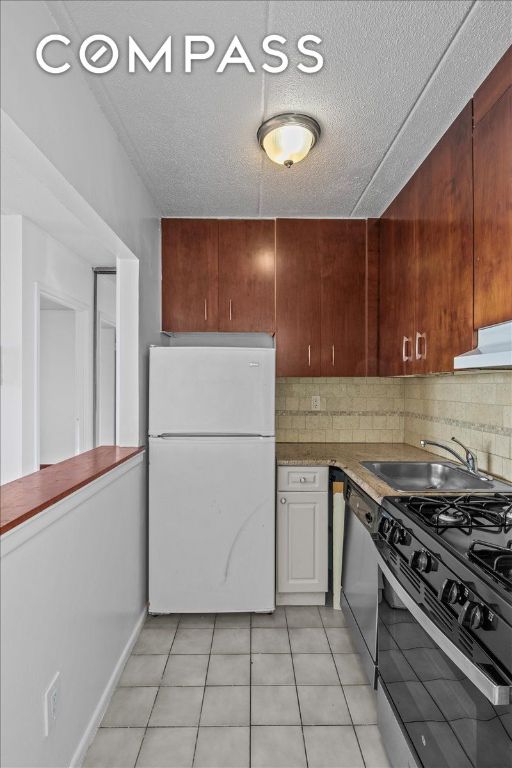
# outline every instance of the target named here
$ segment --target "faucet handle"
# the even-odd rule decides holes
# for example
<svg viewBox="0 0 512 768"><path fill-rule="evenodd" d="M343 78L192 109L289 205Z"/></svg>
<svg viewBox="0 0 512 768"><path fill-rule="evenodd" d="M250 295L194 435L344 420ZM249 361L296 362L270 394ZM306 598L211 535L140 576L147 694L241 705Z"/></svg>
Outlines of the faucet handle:
<svg viewBox="0 0 512 768"><path fill-rule="evenodd" d="M451 440L463 448L465 452L468 465L473 471L477 471L477 461L476 456L471 449L467 447L459 440L452 435Z"/></svg>

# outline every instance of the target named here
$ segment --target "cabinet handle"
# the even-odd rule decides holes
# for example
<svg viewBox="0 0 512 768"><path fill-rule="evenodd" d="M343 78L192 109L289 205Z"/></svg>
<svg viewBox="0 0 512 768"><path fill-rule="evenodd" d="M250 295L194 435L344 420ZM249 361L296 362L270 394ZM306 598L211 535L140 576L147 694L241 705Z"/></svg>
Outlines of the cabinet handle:
<svg viewBox="0 0 512 768"><path fill-rule="evenodd" d="M412 353L408 356L406 349L407 345L412 343L412 339L406 336L403 336L402 349L402 358L403 362L411 361L412 359Z"/></svg>
<svg viewBox="0 0 512 768"><path fill-rule="evenodd" d="M426 359L427 353L427 342L426 333L422 333L416 332L416 342L415 344L416 360L422 359ZM424 341L423 350L423 354L420 350L420 340L423 339Z"/></svg>
<svg viewBox="0 0 512 768"><path fill-rule="evenodd" d="M308 365L310 368L311 364L311 345L308 345Z"/></svg>
<svg viewBox="0 0 512 768"><path fill-rule="evenodd" d="M233 300L229 299L229 319L231 322L232 318L232 301Z"/></svg>
<svg viewBox="0 0 512 768"><path fill-rule="evenodd" d="M283 496L280 500L281 505L282 504L285 504L286 502L286 500Z"/></svg>
<svg viewBox="0 0 512 768"><path fill-rule="evenodd" d="M335 347L333 343L332 345L332 365L334 368L335 364Z"/></svg>
<svg viewBox="0 0 512 768"><path fill-rule="evenodd" d="M207 307L207 300L205 297L204 302L204 316L205 322L208 318Z"/></svg>
<svg viewBox="0 0 512 768"><path fill-rule="evenodd" d="M301 476L299 480L300 483L304 483L306 482L306 478L303 476Z"/></svg>

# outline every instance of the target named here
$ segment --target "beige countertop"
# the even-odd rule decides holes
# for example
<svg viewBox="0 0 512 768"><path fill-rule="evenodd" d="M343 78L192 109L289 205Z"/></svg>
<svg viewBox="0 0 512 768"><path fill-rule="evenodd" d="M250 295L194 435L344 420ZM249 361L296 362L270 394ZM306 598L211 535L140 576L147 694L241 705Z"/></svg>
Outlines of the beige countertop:
<svg viewBox="0 0 512 768"><path fill-rule="evenodd" d="M276 457L278 465L300 465L337 466L372 498L380 502L384 496L402 495L361 465L361 461L408 461L435 460L435 455L422 449L403 443L276 443Z"/></svg>

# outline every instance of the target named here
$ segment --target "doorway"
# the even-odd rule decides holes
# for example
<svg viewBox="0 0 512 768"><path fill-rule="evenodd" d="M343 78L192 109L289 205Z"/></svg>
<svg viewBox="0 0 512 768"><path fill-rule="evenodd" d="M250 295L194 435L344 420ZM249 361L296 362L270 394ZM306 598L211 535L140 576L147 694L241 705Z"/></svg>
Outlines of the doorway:
<svg viewBox="0 0 512 768"><path fill-rule="evenodd" d="M77 373L76 359L77 355L76 341L77 333L76 310L47 295L40 294L39 342L39 468L43 468L69 458L78 452L79 428Z"/></svg>

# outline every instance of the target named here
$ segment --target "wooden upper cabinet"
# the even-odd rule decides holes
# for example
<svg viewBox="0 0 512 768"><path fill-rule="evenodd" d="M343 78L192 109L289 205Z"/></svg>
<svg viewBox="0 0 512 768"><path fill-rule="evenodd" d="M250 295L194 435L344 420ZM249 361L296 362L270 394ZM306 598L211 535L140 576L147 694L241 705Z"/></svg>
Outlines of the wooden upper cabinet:
<svg viewBox="0 0 512 768"><path fill-rule="evenodd" d="M317 233L317 247L320 258L321 272L321 376L363 376L367 374L366 359L366 222L362 220L321 220L315 222Z"/></svg>
<svg viewBox="0 0 512 768"><path fill-rule="evenodd" d="M473 215L472 192L472 109L469 103L386 211L381 220L379 332L379 371L381 375L421 374L453 370L453 357L473 347Z"/></svg>
<svg viewBox="0 0 512 768"><path fill-rule="evenodd" d="M379 311L379 375L390 376L409 374L413 373L416 288L416 261L415 238L416 229L415 220L417 209L417 191L416 179L415 175L398 195L380 219Z"/></svg>
<svg viewBox="0 0 512 768"><path fill-rule="evenodd" d="M475 266L475 328L484 327L512 319L512 86L510 86L488 110L474 127L473 148L474 180L474 244ZM512 59L509 66L512 71ZM475 107L478 100L475 95Z"/></svg>
<svg viewBox="0 0 512 768"><path fill-rule="evenodd" d="M470 102L452 124L418 170L416 174L417 200L416 229L415 237L417 280L414 340L414 372L419 373L453 371L453 357L473 347L473 211L472 166L472 106Z"/></svg>
<svg viewBox="0 0 512 768"><path fill-rule="evenodd" d="M214 331L218 329L218 226L216 220L198 219L162 219L162 330L178 332L193 331Z"/></svg>
<svg viewBox="0 0 512 768"><path fill-rule="evenodd" d="M275 220L219 220L219 331L250 332L256 331L274 333L275 327Z"/></svg>
<svg viewBox="0 0 512 768"><path fill-rule="evenodd" d="M510 46L505 53L482 83L474 95L473 100L473 110L474 124L477 125L500 99L505 92L512 86L512 46Z"/></svg>
<svg viewBox="0 0 512 768"><path fill-rule="evenodd" d="M321 376L321 283L320 279L321 261L317 246L317 228L315 220L280 219L276 220L276 326L277 376Z"/></svg>

